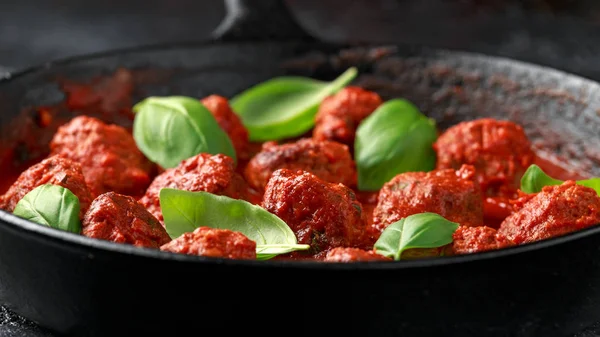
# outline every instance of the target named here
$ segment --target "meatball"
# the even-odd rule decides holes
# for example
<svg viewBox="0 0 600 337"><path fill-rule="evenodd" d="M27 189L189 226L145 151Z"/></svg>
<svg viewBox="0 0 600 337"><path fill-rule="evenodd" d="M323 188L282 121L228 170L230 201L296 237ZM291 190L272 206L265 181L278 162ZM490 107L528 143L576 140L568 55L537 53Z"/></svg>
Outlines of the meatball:
<svg viewBox="0 0 600 337"><path fill-rule="evenodd" d="M366 218L361 206L352 190L342 184L329 183L308 172L297 170L280 169L274 172L266 187L262 206L270 212L276 215L288 224L297 237L299 243L311 245L308 254L314 255L320 252L325 252L334 247L344 247L371 248L365 242L364 234L366 230Z"/></svg>
<svg viewBox="0 0 600 337"><path fill-rule="evenodd" d="M211 112L222 129L227 133L231 140L236 151L237 155L241 159L245 159L248 154L247 147L248 149L249 136L248 132L242 123L240 118L234 112L231 108L226 98L218 95L211 95L201 100L202 104Z"/></svg>
<svg viewBox="0 0 600 337"><path fill-rule="evenodd" d="M350 187L355 185L356 179L356 172L355 165L347 146L336 142L328 141L318 141L308 138L304 138L292 143L278 145L272 141L264 144L262 150L251 159L245 169L244 175L249 184L257 190L263 190L270 178L272 173L278 169L303 170L311 173L323 180L333 183L341 183Z"/></svg>
<svg viewBox="0 0 600 337"><path fill-rule="evenodd" d="M144 196L138 201L162 223L164 221L160 206L159 193L162 188L171 188L195 192L196 191L203 191L215 194L222 195L237 199L241 199L260 204L260 200L253 200L250 194L248 186L240 174L235 172L235 165L233 159L225 155L221 154L213 155L205 153L200 154L182 161L177 167L168 169L156 177L146 191Z"/></svg>
<svg viewBox="0 0 600 337"><path fill-rule="evenodd" d="M0 209L12 212L19 201L28 193L37 187L46 184L52 184L61 186L68 189L78 197L80 205L80 218L82 218L92 202L92 196L85 179L80 164L65 158L58 156L51 156L30 167L21 174L4 195L0 196Z"/></svg>
<svg viewBox="0 0 600 337"><path fill-rule="evenodd" d="M221 229L206 227L200 227L191 232L185 233L178 238L160 247L161 250L177 253L213 257L220 257L234 259L256 259L256 243L245 236L242 233L225 229Z"/></svg>
<svg viewBox="0 0 600 337"><path fill-rule="evenodd" d="M515 245L511 241L502 235L497 233L497 230L493 228L485 226L471 227L461 226L453 233L452 254L466 254L486 251L499 249Z"/></svg>
<svg viewBox="0 0 600 337"><path fill-rule="evenodd" d="M350 86L341 90L337 93L324 99L320 105L316 117L316 124L313 133L313 137L317 140L330 140L345 144L353 148L356 130L360 122L372 113L378 106L382 104L382 99L377 93L357 87Z"/></svg>
<svg viewBox="0 0 600 337"><path fill-rule="evenodd" d="M372 250L366 250L358 248L337 247L330 250L326 255L323 261L328 262L345 262L368 261L391 261L394 259L379 254Z"/></svg>
<svg viewBox="0 0 600 337"><path fill-rule="evenodd" d="M457 169L464 164L469 164L474 166L476 170L476 180L480 185L484 194L489 196L504 195L510 196L518 189L522 175L533 162L535 156L530 143L522 127L512 122L486 118L460 123L451 127L441 134L434 144L434 148L437 154L437 169L444 169L450 168Z"/></svg>
<svg viewBox="0 0 600 337"><path fill-rule="evenodd" d="M88 237L122 243L131 244L136 246L145 247L158 248L171 240L165 229L156 218L132 197L111 192L107 192L99 196L93 201L82 222L82 234Z"/></svg>
<svg viewBox="0 0 600 337"><path fill-rule="evenodd" d="M50 143L51 153L61 155L80 163L85 177L90 187L93 196L112 191L123 194L135 196L141 196L151 181L154 165L139 151L131 134L124 128L118 125L108 124L96 118L85 116L79 116L74 118L68 123L60 127Z"/></svg>
<svg viewBox="0 0 600 337"><path fill-rule="evenodd" d="M594 189L578 185L573 180L569 180L560 185L544 187L541 192L518 199L515 204L517 210L503 221L498 230L499 234L518 244L527 243L562 235L589 227L600 223L600 198Z"/></svg>
<svg viewBox="0 0 600 337"><path fill-rule="evenodd" d="M465 164L457 172L452 169L436 170L428 172L409 172L399 174L383 186L379 193L377 205L373 213L373 223L374 231L380 233L389 225L403 218L414 214L426 212L436 213L451 221L467 226L481 226L483 221L483 205L481 192L478 185L473 181L474 173L474 167Z"/></svg>

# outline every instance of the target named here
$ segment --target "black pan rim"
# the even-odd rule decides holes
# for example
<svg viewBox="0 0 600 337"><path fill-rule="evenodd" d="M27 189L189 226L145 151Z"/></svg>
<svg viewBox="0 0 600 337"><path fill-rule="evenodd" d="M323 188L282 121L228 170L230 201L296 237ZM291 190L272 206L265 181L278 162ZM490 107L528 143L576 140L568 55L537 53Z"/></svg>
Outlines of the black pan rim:
<svg viewBox="0 0 600 337"><path fill-rule="evenodd" d="M33 235L39 240L54 244L69 245L64 248L91 250L96 249L145 258L193 264L219 264L233 267L240 266L259 268L291 268L341 270L353 270L360 271L443 267L451 265L475 262L525 253L553 247L590 236L600 235L600 224L562 236L502 249L470 254L413 260L386 262L377 261L369 262L354 262L350 263L336 262L280 260L262 261L204 257L166 252L157 249L147 248L95 239L41 225L14 215L4 210L0 210L0 225L7 230L17 232L22 235ZM303 44L318 45L338 48L367 47L367 48L400 46L417 51L452 55L472 59L484 59L544 72L582 82L584 84L600 89L600 83L584 77L554 68L500 56L489 55L481 53L411 44L402 45L385 43L371 44L360 43L356 44L321 42L305 42L296 40L227 41L211 40L207 41L184 41L134 46L62 58L5 74L0 79L0 85L5 85L11 81L29 74L46 70L56 66L125 54L131 54L172 49L188 49L215 46L251 44Z"/></svg>

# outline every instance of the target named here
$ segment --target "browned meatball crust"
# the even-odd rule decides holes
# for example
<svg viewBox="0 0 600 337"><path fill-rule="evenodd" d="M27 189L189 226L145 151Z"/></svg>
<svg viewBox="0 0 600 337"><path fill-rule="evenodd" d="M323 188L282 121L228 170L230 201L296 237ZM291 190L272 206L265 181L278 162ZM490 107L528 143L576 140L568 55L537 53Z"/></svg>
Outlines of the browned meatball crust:
<svg viewBox="0 0 600 337"><path fill-rule="evenodd" d="M276 215L288 224L297 237L299 243L312 245L308 254L323 252L335 247L346 247L371 248L365 243L366 221L365 214L353 191L349 188L342 184L329 183L308 172L280 169L274 172L266 187L262 206L270 212Z"/></svg>
<svg viewBox="0 0 600 337"><path fill-rule="evenodd" d="M177 253L202 256L227 258L232 259L256 259L256 243L241 233L225 229L221 229L206 227L200 227L191 232L185 233L165 245L161 246L161 250Z"/></svg>
<svg viewBox="0 0 600 337"><path fill-rule="evenodd" d="M575 184L575 181L569 180L558 186L546 186L539 193L522 197L515 204L517 211L505 218L497 232L517 244L521 244L563 235L595 225L600 224L600 198L594 189Z"/></svg>
<svg viewBox="0 0 600 337"><path fill-rule="evenodd" d="M225 155L221 154L213 155L205 153L202 153L182 161L177 167L168 169L156 177L148 188L145 194L140 200L141 204L162 223L164 220L160 206L159 193L162 188L170 188L195 192L202 191L233 198L246 200L255 203L259 203L259 200L253 199L253 195L249 194L249 190L247 185L240 174L236 173L233 159Z"/></svg>
<svg viewBox="0 0 600 337"><path fill-rule="evenodd" d="M375 231L380 233L389 225L408 216L419 213L428 212L436 213L451 221L467 226L481 226L483 221L483 205L481 192L479 186L473 181L474 171L472 166L464 165L458 172L452 169L438 170L427 172L409 172L399 174L383 186L379 193L377 205L373 213L373 226Z"/></svg>
<svg viewBox="0 0 600 337"><path fill-rule="evenodd" d="M80 218L82 218L92 202L92 197L81 168L80 164L69 159L58 156L51 156L32 166L21 173L21 174L4 195L0 196L0 209L12 212L19 201L28 193L37 187L46 184L52 184L61 186L69 190L78 197L80 205Z"/></svg>
<svg viewBox="0 0 600 337"><path fill-rule="evenodd" d="M82 222L82 234L88 237L143 247L158 248L171 240L165 229L156 218L152 215L132 197L111 192L107 192L97 197L92 203Z"/></svg>
<svg viewBox="0 0 600 337"><path fill-rule="evenodd" d="M272 141L263 144L262 150L251 159L245 169L244 175L249 184L257 190L263 190L270 178L272 173L278 169L303 170L311 173L325 181L333 183L341 183L350 187L354 186L356 182L356 172L355 165L347 146L336 142L328 141L318 141L308 138L304 138L292 143L278 145Z"/></svg>
<svg viewBox="0 0 600 337"><path fill-rule="evenodd" d="M334 141L345 144L353 149L356 130L360 122L371 114L378 106L382 104L382 99L377 93L353 86L349 86L330 96L324 99L320 105L316 117L316 124L313 133L313 137L317 140L327 140Z"/></svg>
<svg viewBox="0 0 600 337"><path fill-rule="evenodd" d="M474 165L476 172L476 180L480 185L485 194L490 196L501 195L510 195L519 188L521 176L533 162L535 157L530 142L521 126L513 122L488 118L477 119L477 120L462 122L451 127L441 134L435 143L434 148L437 154L437 169L457 169L464 164Z"/></svg>
<svg viewBox="0 0 600 337"><path fill-rule="evenodd" d="M124 128L118 125L108 124L96 118L85 116L78 116L58 129L50 144L51 154L58 154L80 163L85 177L90 187L93 196L112 191L122 194L137 196L141 196L151 181L151 176L154 166L139 150L131 134Z"/></svg>

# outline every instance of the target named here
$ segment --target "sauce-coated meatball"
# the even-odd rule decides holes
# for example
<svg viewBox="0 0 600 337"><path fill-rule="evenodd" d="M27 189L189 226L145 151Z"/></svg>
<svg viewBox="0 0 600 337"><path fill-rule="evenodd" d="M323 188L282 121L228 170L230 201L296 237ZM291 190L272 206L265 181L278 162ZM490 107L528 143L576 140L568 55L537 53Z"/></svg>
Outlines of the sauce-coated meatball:
<svg viewBox="0 0 600 337"><path fill-rule="evenodd" d="M464 164L469 164L475 167L478 181L485 195L493 196L502 194L511 195L518 189L522 175L533 162L535 157L530 142L521 126L512 122L487 118L483 118L454 125L441 134L435 143L434 148L437 154L437 169L444 169L450 168L457 169Z"/></svg>
<svg viewBox="0 0 600 337"><path fill-rule="evenodd" d="M264 144L262 150L251 159L244 172L246 179L251 186L258 190L263 190L270 178L272 173L278 169L303 170L311 173L325 181L333 183L341 183L347 186L354 186L356 181L356 172L355 165L347 146L336 142L328 141L317 141L309 138L305 138L292 143L278 145L272 141Z"/></svg>
<svg viewBox="0 0 600 337"><path fill-rule="evenodd" d="M466 254L486 251L504 248L514 245L512 242L500 234L497 233L496 229L485 226L471 227L465 226L461 226L453 233L452 254Z"/></svg>
<svg viewBox="0 0 600 337"><path fill-rule="evenodd" d="M243 160L248 154L248 149L249 135L247 130L242 123L240 117L233 112L226 98L218 95L211 95L201 100L202 104L212 113L220 127L226 132L231 140L236 151L237 156Z"/></svg>
<svg viewBox="0 0 600 337"><path fill-rule="evenodd" d="M260 203L260 200L254 200L249 192L248 186L240 174L235 171L235 166L233 159L223 154L212 155L207 153L201 153L184 160L177 166L166 170L155 178L146 191L146 194L140 199L140 203L162 223L164 221L162 213L160 209L160 190L165 187L192 192L202 191L225 196L236 199L240 199L255 203Z"/></svg>
<svg viewBox="0 0 600 337"><path fill-rule="evenodd" d="M92 202L92 196L82 172L80 164L71 160L57 156L50 156L39 163L31 166L21 174L4 195L0 196L0 209L12 212L19 201L29 192L39 186L46 184L52 184L61 186L68 189L79 198L80 206L80 218L82 218Z"/></svg>
<svg viewBox="0 0 600 337"><path fill-rule="evenodd" d="M200 154L182 161L177 167L168 169L156 177L148 188L145 194L140 200L141 204L162 223L164 221L160 206L159 193L162 188L171 188L175 189L195 192L200 191L208 192L214 194L227 196L232 198L245 200L254 203L260 203L260 200L254 200L249 192L249 187L243 179L241 175L235 172L235 167L233 159L225 155L221 154L213 155L205 153Z"/></svg>
<svg viewBox="0 0 600 337"><path fill-rule="evenodd" d="M263 200L263 207L280 218L289 225L298 239L298 243L312 245L308 254L315 254L326 251L335 247L344 247L371 248L366 245L364 235L367 222L360 203L356 199L354 192L349 188L342 184L329 183L308 172L281 169L274 172L267 185Z"/></svg>
<svg viewBox="0 0 600 337"><path fill-rule="evenodd" d="M472 166L464 165L458 172L452 169L438 170L427 172L409 172L399 174L383 186L379 193L378 202L373 214L373 226L376 232L380 233L389 225L403 218L414 214L426 212L436 213L451 221L467 226L479 226L483 223L482 196L479 186L473 181L474 171Z"/></svg>
<svg viewBox="0 0 600 337"><path fill-rule="evenodd" d="M51 153L61 155L80 163L85 177L93 196L112 191L122 194L137 196L142 195L151 181L151 176L154 165L146 159L137 147L132 135L123 127L112 124L107 124L96 118L85 116L78 116L60 127L50 143Z"/></svg>
<svg viewBox="0 0 600 337"><path fill-rule="evenodd" d="M593 189L578 185L574 181L570 180L558 186L546 186L537 194L525 196L519 199L515 205L517 211L506 218L500 226L497 232L517 244L527 243L558 236L583 229L600 223L600 198Z"/></svg>
<svg viewBox="0 0 600 337"><path fill-rule="evenodd" d="M360 122L372 113L383 101L377 93L363 89L359 87L349 86L339 91L339 92L324 99L320 105L316 117L316 124L313 133L313 137L318 140L330 140L345 144L353 149L356 130Z"/></svg>
<svg viewBox="0 0 600 337"><path fill-rule="evenodd" d="M97 197L92 203L82 222L82 234L88 237L122 243L131 244L136 246L145 247L158 248L171 240L169 236L164 228L157 219L132 197L111 192L107 192Z"/></svg>
<svg viewBox="0 0 600 337"><path fill-rule="evenodd" d="M232 259L256 259L256 243L245 236L242 233L225 229L219 229L207 227L200 227L191 232L185 233L176 239L162 246L161 250L170 252L211 257L220 257Z"/></svg>
<svg viewBox="0 0 600 337"><path fill-rule="evenodd" d="M328 262L346 262L369 261L392 261L393 259L379 254L372 250L366 250L358 248L342 247L337 247L328 251L323 261Z"/></svg>

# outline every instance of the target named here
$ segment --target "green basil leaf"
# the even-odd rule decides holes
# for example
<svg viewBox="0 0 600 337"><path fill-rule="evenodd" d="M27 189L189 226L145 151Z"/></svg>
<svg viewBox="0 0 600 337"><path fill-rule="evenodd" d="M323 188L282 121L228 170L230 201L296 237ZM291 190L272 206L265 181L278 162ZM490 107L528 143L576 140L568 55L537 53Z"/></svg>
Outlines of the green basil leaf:
<svg viewBox="0 0 600 337"><path fill-rule="evenodd" d="M240 117L242 122L249 132L250 141L260 141L279 140L302 135L314 126L316 113L322 100L350 83L357 76L357 69L353 67L347 70L332 82L319 81L314 79L296 76L287 76L277 77L258 84L242 92L231 99L230 103L233 109Z"/></svg>
<svg viewBox="0 0 600 337"><path fill-rule="evenodd" d="M537 193L541 191L544 186L561 185L564 181L552 178L545 173L539 166L532 164L528 168L521 179L521 191L528 193ZM588 179L575 181L578 185L585 186L594 189L600 196L600 178L590 178Z"/></svg>
<svg viewBox="0 0 600 337"><path fill-rule="evenodd" d="M403 252L408 249L419 248L434 248L441 247L450 243L453 241L453 234L459 226L459 223L452 222L435 213L425 212L409 216L391 224L383 230L381 235L374 245L374 248L377 253L385 256L391 257L395 260L400 260Z"/></svg>
<svg viewBox="0 0 600 337"><path fill-rule="evenodd" d="M376 191L400 172L429 171L435 168L436 156L433 145L437 138L436 121L425 116L409 101L402 99L394 99L386 102L360 123L357 129L355 143L355 158L358 175L358 189L364 191Z"/></svg>
<svg viewBox="0 0 600 337"><path fill-rule="evenodd" d="M580 185L588 187L594 189L600 196L600 178L591 178L589 179L576 181L577 184Z"/></svg>
<svg viewBox="0 0 600 337"><path fill-rule="evenodd" d="M310 245L297 244L297 238L288 225L278 217L259 206L254 205L245 201L217 195L206 192L193 192L167 188L160 190L159 198L164 220L165 227L170 237L174 239L186 232L191 232L198 227L205 226L214 228L227 229L240 232L257 243L257 259L262 260L269 259L277 255L299 250L307 250Z"/></svg>
<svg viewBox="0 0 600 337"><path fill-rule="evenodd" d="M80 208L79 198L68 189L61 186L50 184L45 184L37 187L25 195L17 204L13 212L13 214L36 223L58 229L79 234L81 230L81 223L79 218Z"/></svg>
<svg viewBox="0 0 600 337"><path fill-rule="evenodd" d="M552 178L545 173L538 165L532 164L528 168L524 174L521 179L521 185L520 190L526 193L536 193L541 191L544 186L559 185L563 183L563 181Z"/></svg>
<svg viewBox="0 0 600 337"><path fill-rule="evenodd" d="M149 97L136 104L133 109L136 114L133 125L133 136L139 149L151 160L165 168L171 168L177 166L181 161L201 153L224 154L236 160L236 153L228 135L219 125L211 113L198 99L181 96L172 96L168 97Z"/></svg>

